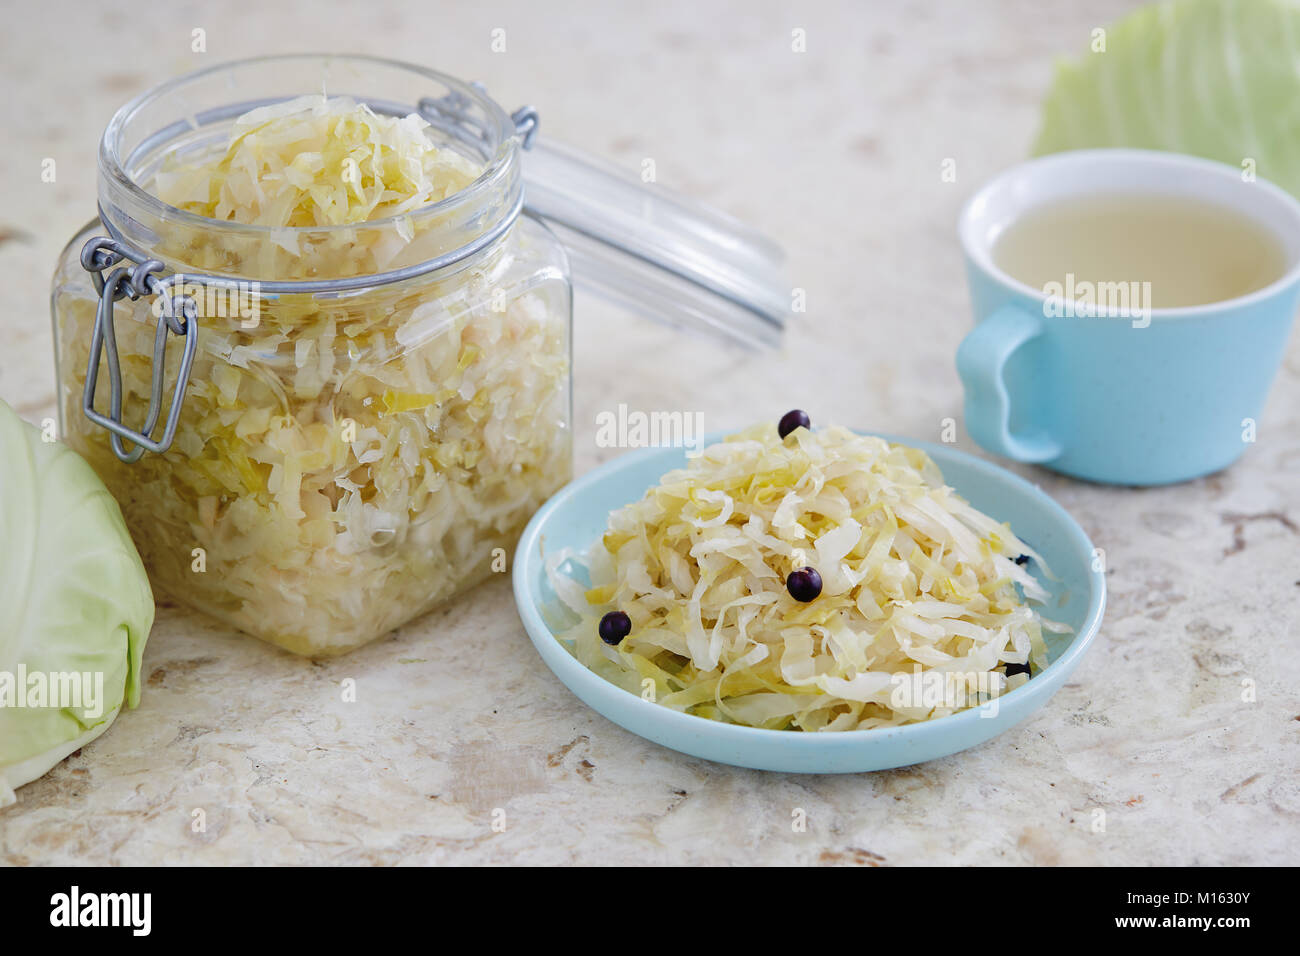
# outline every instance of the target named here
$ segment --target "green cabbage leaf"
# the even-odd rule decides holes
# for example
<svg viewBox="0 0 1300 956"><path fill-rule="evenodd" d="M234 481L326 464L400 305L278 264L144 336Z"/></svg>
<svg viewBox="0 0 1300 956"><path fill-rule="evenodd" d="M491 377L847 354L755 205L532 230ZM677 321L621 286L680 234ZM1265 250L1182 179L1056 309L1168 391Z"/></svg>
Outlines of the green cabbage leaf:
<svg viewBox="0 0 1300 956"><path fill-rule="evenodd" d="M87 463L66 445L49 440L0 401L0 807L15 802L14 789L37 777L107 729L124 703L135 708L140 698L141 657L156 611L147 577L116 502Z"/></svg>
<svg viewBox="0 0 1300 956"><path fill-rule="evenodd" d="M1271 181L1300 197L1300 19L1300 6L1289 0L1174 0L1145 6L1091 37L1089 49L1077 60L1059 64L1053 85L1043 104L1041 127L1032 152L1037 155L1084 148L1127 147L1179 152L1220 161Z"/></svg>

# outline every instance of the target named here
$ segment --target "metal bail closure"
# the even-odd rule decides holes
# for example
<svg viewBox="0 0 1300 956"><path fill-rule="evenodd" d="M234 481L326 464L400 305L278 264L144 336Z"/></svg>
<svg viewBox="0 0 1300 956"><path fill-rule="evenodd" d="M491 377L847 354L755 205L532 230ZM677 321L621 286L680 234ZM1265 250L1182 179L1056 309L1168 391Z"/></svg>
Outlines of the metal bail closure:
<svg viewBox="0 0 1300 956"><path fill-rule="evenodd" d="M521 145L524 150L531 149L538 131L540 119L537 109L526 104L513 112L511 118L521 139Z"/></svg>
<svg viewBox="0 0 1300 956"><path fill-rule="evenodd" d="M463 93L454 90L440 97L423 97L418 104L418 113L436 129L469 143L480 144L486 141L486 135L474 121L470 111L471 101ZM531 149L539 127L539 114L536 108L525 104L509 115L519 138L523 150ZM485 85L477 80L469 84L478 91L486 95L487 91Z"/></svg>
<svg viewBox="0 0 1300 956"><path fill-rule="evenodd" d="M92 274L99 297L83 394L83 411L88 419L111 432L111 446L116 457L128 464L139 460L146 451L164 453L174 440L184 395L197 347L198 335L197 306L191 297L171 289L178 276L158 277L163 266L159 260L138 260L126 246L106 236L90 239L82 249L81 265ZM147 294L159 297L157 325L153 352L150 402L144 425L138 432L128 427L122 418L123 388L114 324L114 302L129 296L133 301ZM162 437L156 441L151 437L158 423L165 385L165 366L168 332L186 338L178 375ZM101 356L106 354L110 386L110 410L107 416L93 408ZM112 268L127 259L137 263L133 266ZM136 446L128 451L124 441ZM113 269L105 279L104 269Z"/></svg>

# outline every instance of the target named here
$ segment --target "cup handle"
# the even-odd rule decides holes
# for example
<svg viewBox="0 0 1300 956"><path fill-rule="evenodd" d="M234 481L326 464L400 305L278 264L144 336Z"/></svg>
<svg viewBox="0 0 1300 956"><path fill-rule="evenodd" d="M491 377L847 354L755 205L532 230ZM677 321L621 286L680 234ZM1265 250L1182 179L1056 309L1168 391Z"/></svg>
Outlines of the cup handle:
<svg viewBox="0 0 1300 956"><path fill-rule="evenodd" d="M967 429L976 442L986 449L1018 461L1034 463L1047 462L1062 456L1062 444L1039 428L1021 435L1012 434L1010 427L1011 402L1004 376L1005 364L1017 350L1044 332L1042 319L1015 306L1004 306L976 325L962 341L957 351L956 364L965 391L964 414Z"/></svg>

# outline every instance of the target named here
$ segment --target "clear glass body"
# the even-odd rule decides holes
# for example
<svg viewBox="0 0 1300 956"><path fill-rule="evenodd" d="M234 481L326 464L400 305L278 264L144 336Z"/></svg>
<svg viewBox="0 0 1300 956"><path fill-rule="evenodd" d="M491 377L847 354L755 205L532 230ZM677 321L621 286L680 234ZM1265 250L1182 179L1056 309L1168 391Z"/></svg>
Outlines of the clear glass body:
<svg viewBox="0 0 1300 956"><path fill-rule="evenodd" d="M100 217L69 244L55 274L52 299L63 437L92 464L119 502L157 591L298 654L333 655L371 641L507 567L515 540L532 513L571 476L570 285L566 254L543 224L518 214L519 143L509 118L481 92L437 73L366 58L281 57L228 65L169 84L124 107L106 131L100 158ZM274 230L204 219L160 203L147 189L151 172L165 153L211 149L244 105L321 90L323 76L340 91L400 114L414 112L421 97L455 96L470 137L451 130L447 143L486 165L471 187L396 222L382 220L349 227ZM112 454L108 433L83 415L82 399L98 297L78 257L86 240L107 231L177 273L282 282L349 279L413 265L468 246L475 251L436 271L337 291L208 293L201 301L197 353L172 447L127 465ZM157 316L154 298L122 299L114 307L126 424L138 428L148 407ZM172 336L164 381L169 396L182 340ZM100 373L95 408L108 409L108 375Z"/></svg>

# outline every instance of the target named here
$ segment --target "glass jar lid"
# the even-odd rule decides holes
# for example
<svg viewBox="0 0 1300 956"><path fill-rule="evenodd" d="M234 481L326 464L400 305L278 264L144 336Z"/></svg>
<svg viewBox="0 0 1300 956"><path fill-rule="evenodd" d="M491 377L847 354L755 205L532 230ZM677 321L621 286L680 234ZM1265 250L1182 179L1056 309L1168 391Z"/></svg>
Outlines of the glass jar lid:
<svg viewBox="0 0 1300 956"><path fill-rule="evenodd" d="M790 310L790 289L782 275L783 252L775 243L728 215L653 184L645 184L570 147L541 138L533 143L523 159L526 210L546 221L568 249L575 281L587 285L604 297L660 321L717 334L749 344L776 345Z"/></svg>
<svg viewBox="0 0 1300 956"><path fill-rule="evenodd" d="M781 272L785 254L777 244L731 216L653 183L645 183L618 168L576 148L538 136L538 111L526 106L511 114L525 151L522 158L525 211L547 223L568 251L575 282L628 309L668 324L717 335L749 345L777 345L790 310L790 289ZM468 103L454 96L420 101L420 113L439 129L463 128L461 109Z"/></svg>

